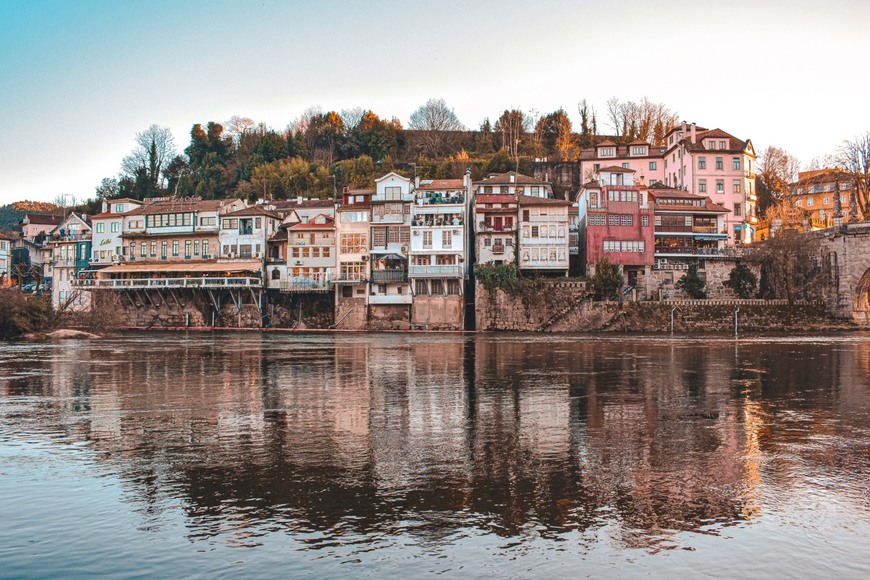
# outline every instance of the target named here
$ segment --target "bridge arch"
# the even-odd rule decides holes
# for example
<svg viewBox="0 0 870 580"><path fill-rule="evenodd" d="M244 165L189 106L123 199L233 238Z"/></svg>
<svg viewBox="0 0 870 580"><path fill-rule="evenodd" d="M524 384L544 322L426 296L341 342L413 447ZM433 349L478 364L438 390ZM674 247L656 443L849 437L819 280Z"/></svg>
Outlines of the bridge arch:
<svg viewBox="0 0 870 580"><path fill-rule="evenodd" d="M853 297L853 318L862 319L866 321L870 320L870 268L867 268L856 285Z"/></svg>

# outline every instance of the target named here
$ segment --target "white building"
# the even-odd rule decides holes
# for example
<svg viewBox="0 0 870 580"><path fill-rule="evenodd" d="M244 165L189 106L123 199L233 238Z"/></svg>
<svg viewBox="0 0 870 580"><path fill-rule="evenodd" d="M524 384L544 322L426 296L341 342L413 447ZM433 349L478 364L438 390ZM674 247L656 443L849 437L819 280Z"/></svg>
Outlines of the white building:
<svg viewBox="0 0 870 580"><path fill-rule="evenodd" d="M569 208L572 203L566 200L550 199L520 195L518 199L519 205L519 225L520 229L518 266L522 272L553 273L567 275L569 268Z"/></svg>
<svg viewBox="0 0 870 580"><path fill-rule="evenodd" d="M222 214L219 236L220 260L247 259L264 259L266 252L267 242L276 232L281 222L280 216L273 211L262 206L252 206Z"/></svg>
<svg viewBox="0 0 870 580"><path fill-rule="evenodd" d="M102 201L102 212L91 217L92 231L91 266L98 267L118 262L124 254L124 247L121 235L123 231L124 220L123 216L127 212L142 206L143 202L127 198L107 200Z"/></svg>
<svg viewBox="0 0 870 580"><path fill-rule="evenodd" d="M375 194L371 197L371 237L370 251L371 269L371 285L368 300L369 305L390 307L400 305L411 305L412 296L408 275L408 265L411 237L411 210L414 202L412 181L392 172L375 180L376 184ZM397 311L392 314L402 314Z"/></svg>
<svg viewBox="0 0 870 580"><path fill-rule="evenodd" d="M4 236L0 236L0 286L4 286L8 284L11 276L11 256L12 240Z"/></svg>
<svg viewBox="0 0 870 580"><path fill-rule="evenodd" d="M91 255L91 228L87 216L71 213L50 233L50 244L52 257L49 263L50 273L47 277L51 279L52 304L55 308L66 307L72 310L88 309L90 302L90 293L73 287L74 282L82 271L87 269Z"/></svg>
<svg viewBox="0 0 870 580"><path fill-rule="evenodd" d="M470 194L470 176L466 175L464 179L423 180L415 191L415 202L412 213L409 276L414 294L412 314L413 323L426 326L456 329L463 329L463 288L468 266L466 221Z"/></svg>

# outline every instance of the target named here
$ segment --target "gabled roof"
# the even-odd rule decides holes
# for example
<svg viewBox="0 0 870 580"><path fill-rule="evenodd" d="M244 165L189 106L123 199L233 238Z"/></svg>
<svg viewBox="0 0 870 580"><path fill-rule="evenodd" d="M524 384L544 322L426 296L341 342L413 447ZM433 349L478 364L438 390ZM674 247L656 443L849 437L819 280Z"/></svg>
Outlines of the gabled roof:
<svg viewBox="0 0 870 580"><path fill-rule="evenodd" d="M24 217L28 222L29 224L38 225L57 225L62 222L63 217L46 214L34 213L26 213Z"/></svg>
<svg viewBox="0 0 870 580"><path fill-rule="evenodd" d="M552 206L570 206L572 202L563 199L543 198L535 196L518 195L518 201L521 206L531 206L535 205Z"/></svg>
<svg viewBox="0 0 870 580"><path fill-rule="evenodd" d="M615 146L618 144L613 141L609 140L605 140L597 144L596 147L609 146Z"/></svg>
<svg viewBox="0 0 870 580"><path fill-rule="evenodd" d="M286 229L295 231L306 230L330 230L335 228L334 219L324 214L319 214L318 216L314 216L308 222L300 222L289 227ZM314 223L317 218L325 218L326 222L322 224Z"/></svg>
<svg viewBox="0 0 870 580"><path fill-rule="evenodd" d="M700 131L696 132L695 143L691 143L690 136L686 135L681 140L689 151L698 152L714 152L718 151L725 152L742 152L748 148L752 150L751 140L742 140L718 128L717 129ZM707 149L702 142L706 139L727 140L727 145L725 149Z"/></svg>
<svg viewBox="0 0 870 580"><path fill-rule="evenodd" d="M411 180L394 172L390 172L375 180L375 182L379 182L387 179L391 177L396 177L403 181L410 182Z"/></svg>
<svg viewBox="0 0 870 580"><path fill-rule="evenodd" d="M302 200L294 199L288 200L276 201L271 204L278 210L295 209L299 208L304 209L334 207L334 202L330 199L306 199Z"/></svg>
<svg viewBox="0 0 870 580"><path fill-rule="evenodd" d="M109 203L113 203L126 202L133 203L139 205L143 205L145 202L131 198L125 197L123 198L105 199Z"/></svg>
<svg viewBox="0 0 870 580"><path fill-rule="evenodd" d="M639 145L649 145L649 143L645 141L640 139L637 139L628 144L630 145L628 146Z"/></svg>
<svg viewBox="0 0 870 580"><path fill-rule="evenodd" d="M631 169L618 166L606 166L608 167L603 167L599 169L599 173L603 172L614 173L636 173L636 171Z"/></svg>

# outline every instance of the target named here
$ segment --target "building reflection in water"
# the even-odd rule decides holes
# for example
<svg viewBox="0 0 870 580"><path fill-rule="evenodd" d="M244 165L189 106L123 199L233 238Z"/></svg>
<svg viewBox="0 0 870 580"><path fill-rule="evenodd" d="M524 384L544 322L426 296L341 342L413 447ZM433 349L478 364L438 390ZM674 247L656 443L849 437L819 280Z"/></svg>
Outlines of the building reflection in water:
<svg viewBox="0 0 870 580"><path fill-rule="evenodd" d="M192 540L226 534L242 546L257 542L258 536L279 531L297 533L302 541L317 545L349 530L378 537L402 529L432 543L446 541L457 531L472 528L508 537L530 533L555 537L570 532L594 538L602 529L619 545L655 549L670 546L680 531L714 533L720 526L748 523L764 515L766 489L788 489L811 469L818 478L842 469L855 474L855 502L870 490L859 474L870 459L867 446L854 445L866 431L870 353L864 342L837 345L715 342L589 341L548 337L363 335L271 336L253 334L172 336L135 335L101 343L99 352L87 346L31 348L29 357L3 359L0 387L4 399L26 396L35 401L30 416L2 419L24 431L91 443L101 468L121 478L146 525L158 525L162 511L183 505ZM827 438L827 447L808 445L812 438Z"/></svg>

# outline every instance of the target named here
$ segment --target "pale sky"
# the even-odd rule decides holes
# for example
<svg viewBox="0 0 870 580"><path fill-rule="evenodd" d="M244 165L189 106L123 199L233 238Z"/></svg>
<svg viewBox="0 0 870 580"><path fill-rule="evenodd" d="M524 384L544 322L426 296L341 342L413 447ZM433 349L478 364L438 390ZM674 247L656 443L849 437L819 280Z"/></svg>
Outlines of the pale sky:
<svg viewBox="0 0 870 580"><path fill-rule="evenodd" d="M684 120L752 139L757 151L776 144L808 163L813 157L831 153L842 140L870 131L870 79L866 73L870 42L870 1L738 0L507 1L503 0L285 1L79 0L0 0L0 111L4 122L0 137L0 204L26 199L50 201L61 193L90 198L102 178L117 176L122 158L133 149L135 134L153 124L170 127L180 152L188 144L191 125L243 115L281 130L312 104L334 111L362 106L385 118L398 117L406 127L411 112L431 97L443 97L465 125L474 128L512 106L545 114L563 107L578 127L577 102L584 98L597 108L602 129L606 99L638 100L645 96L668 105Z"/></svg>

